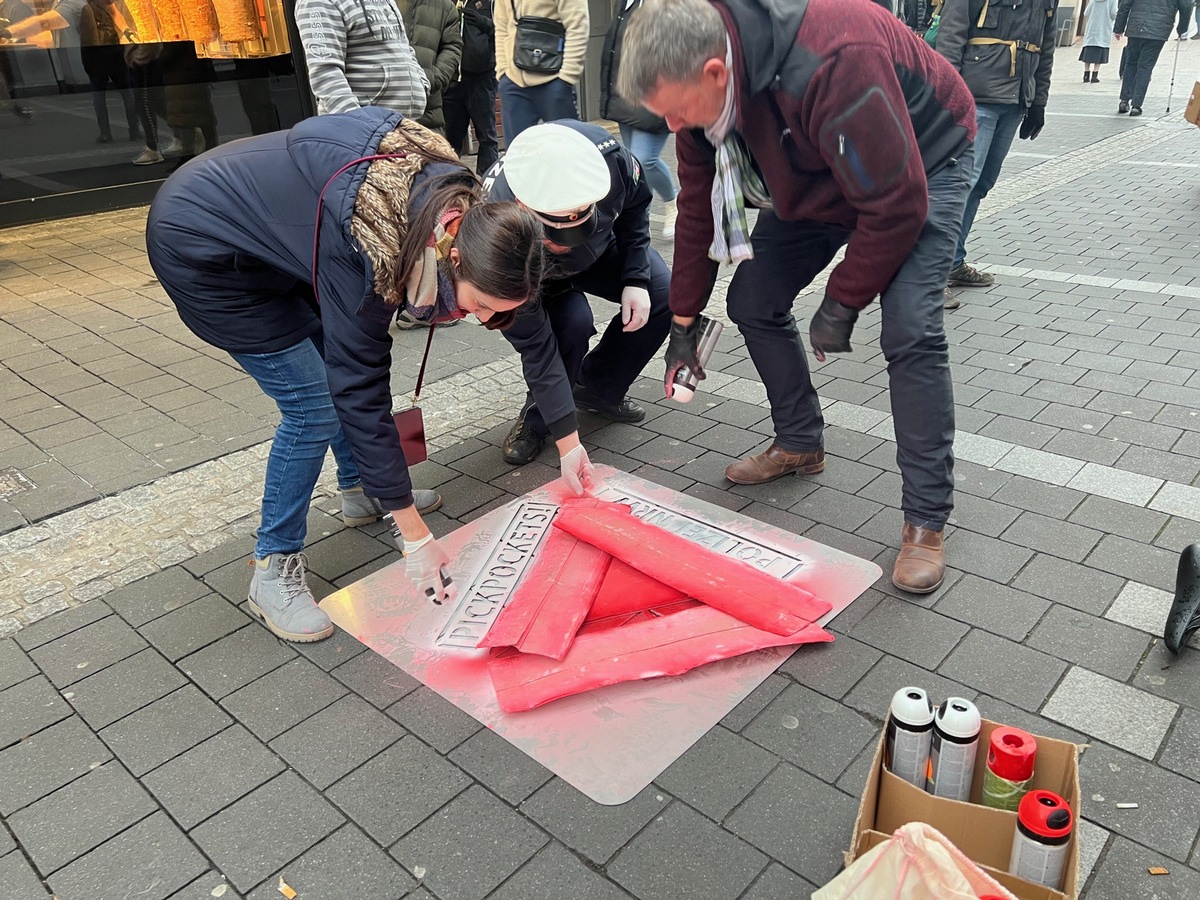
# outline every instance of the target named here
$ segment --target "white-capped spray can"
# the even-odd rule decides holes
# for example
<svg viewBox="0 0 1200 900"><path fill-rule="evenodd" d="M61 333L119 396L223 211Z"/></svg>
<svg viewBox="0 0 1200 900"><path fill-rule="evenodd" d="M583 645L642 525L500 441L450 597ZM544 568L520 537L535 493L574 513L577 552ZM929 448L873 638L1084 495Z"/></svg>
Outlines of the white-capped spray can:
<svg viewBox="0 0 1200 900"><path fill-rule="evenodd" d="M892 773L917 787L924 788L926 783L933 731L934 715L933 707L925 690L918 687L905 687L897 691L893 698L886 727L885 766Z"/></svg>
<svg viewBox="0 0 1200 900"><path fill-rule="evenodd" d="M723 324L719 321L703 316L698 316L698 329L696 358L702 368L707 366L714 352L723 329ZM690 367L685 366L676 373L672 382L672 391L670 397L680 403L688 403L694 396L700 380L697 375Z"/></svg>
<svg viewBox="0 0 1200 900"><path fill-rule="evenodd" d="M1062 797L1050 791L1034 789L1023 797L1018 808L1018 818L1010 861L1009 872L1021 878L1059 890L1067 860L1074 820L1070 807Z"/></svg>
<svg viewBox="0 0 1200 900"><path fill-rule="evenodd" d="M969 800L981 725L980 713L974 704L963 698L951 697L944 701L935 714L926 786L928 792L936 796L965 802Z"/></svg>

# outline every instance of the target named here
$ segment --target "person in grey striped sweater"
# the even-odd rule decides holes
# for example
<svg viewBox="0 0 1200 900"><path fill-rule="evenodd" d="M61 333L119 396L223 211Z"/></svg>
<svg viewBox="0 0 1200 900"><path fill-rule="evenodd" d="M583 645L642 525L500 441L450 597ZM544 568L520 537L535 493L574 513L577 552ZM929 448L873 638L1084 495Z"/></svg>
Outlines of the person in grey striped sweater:
<svg viewBox="0 0 1200 900"><path fill-rule="evenodd" d="M401 16L393 0L296 0L296 19L306 59L310 85L317 100L319 114L342 113L364 106L380 106L412 118L418 117L425 111L429 82L418 62L405 30Z"/></svg>

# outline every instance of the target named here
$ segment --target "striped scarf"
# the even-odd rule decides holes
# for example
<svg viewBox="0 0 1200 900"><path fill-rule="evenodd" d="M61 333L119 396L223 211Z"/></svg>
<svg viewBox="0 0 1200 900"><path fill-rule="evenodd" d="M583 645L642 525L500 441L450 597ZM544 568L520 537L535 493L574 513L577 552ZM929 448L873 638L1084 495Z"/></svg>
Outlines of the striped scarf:
<svg viewBox="0 0 1200 900"><path fill-rule="evenodd" d="M736 90L733 74L732 48L727 39L726 66L730 73L727 85L726 103L721 116L704 134L716 149L715 164L716 170L712 186L711 201L714 224L714 236L709 251L710 258L722 264L730 265L754 258L746 211L746 201L759 208L771 208L770 196L764 181L743 139L733 127L736 119Z"/></svg>

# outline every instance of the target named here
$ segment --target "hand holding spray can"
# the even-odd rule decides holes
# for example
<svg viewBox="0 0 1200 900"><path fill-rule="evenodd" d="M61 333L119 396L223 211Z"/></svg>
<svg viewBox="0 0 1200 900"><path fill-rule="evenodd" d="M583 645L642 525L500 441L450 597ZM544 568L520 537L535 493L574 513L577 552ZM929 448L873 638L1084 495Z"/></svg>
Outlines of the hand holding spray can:
<svg viewBox="0 0 1200 900"><path fill-rule="evenodd" d="M1019 877L1058 890L1061 886L1074 820L1071 809L1064 799L1051 791L1035 790L1025 794L1019 805L1017 824L1010 861L1009 872Z"/></svg>
<svg viewBox="0 0 1200 900"><path fill-rule="evenodd" d="M939 707L935 716L930 759L926 784L926 791L936 796L965 802L969 801L982 717L974 704L962 698L950 697Z"/></svg>
<svg viewBox="0 0 1200 900"><path fill-rule="evenodd" d="M892 773L917 787L924 788L929 760L934 720L934 710L926 691L918 687L905 687L897 691L893 698L886 727L885 766Z"/></svg>
<svg viewBox="0 0 1200 900"><path fill-rule="evenodd" d="M720 335L723 329L723 323L704 316L699 316L695 326L700 330L697 339L696 358L702 369L706 368L716 347ZM699 382L696 372L687 365L677 371L672 381L671 399L686 404L693 398Z"/></svg>

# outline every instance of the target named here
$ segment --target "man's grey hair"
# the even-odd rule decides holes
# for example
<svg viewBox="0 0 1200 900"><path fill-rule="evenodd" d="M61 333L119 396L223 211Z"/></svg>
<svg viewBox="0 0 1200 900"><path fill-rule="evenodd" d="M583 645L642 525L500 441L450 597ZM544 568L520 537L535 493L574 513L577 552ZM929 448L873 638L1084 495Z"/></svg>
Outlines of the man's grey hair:
<svg viewBox="0 0 1200 900"><path fill-rule="evenodd" d="M659 82L685 83L697 80L706 61L712 58L725 60L727 49L727 32L721 16L707 0L645 0L643 6L634 13L622 41L617 92L629 102L639 103L658 86Z"/></svg>

